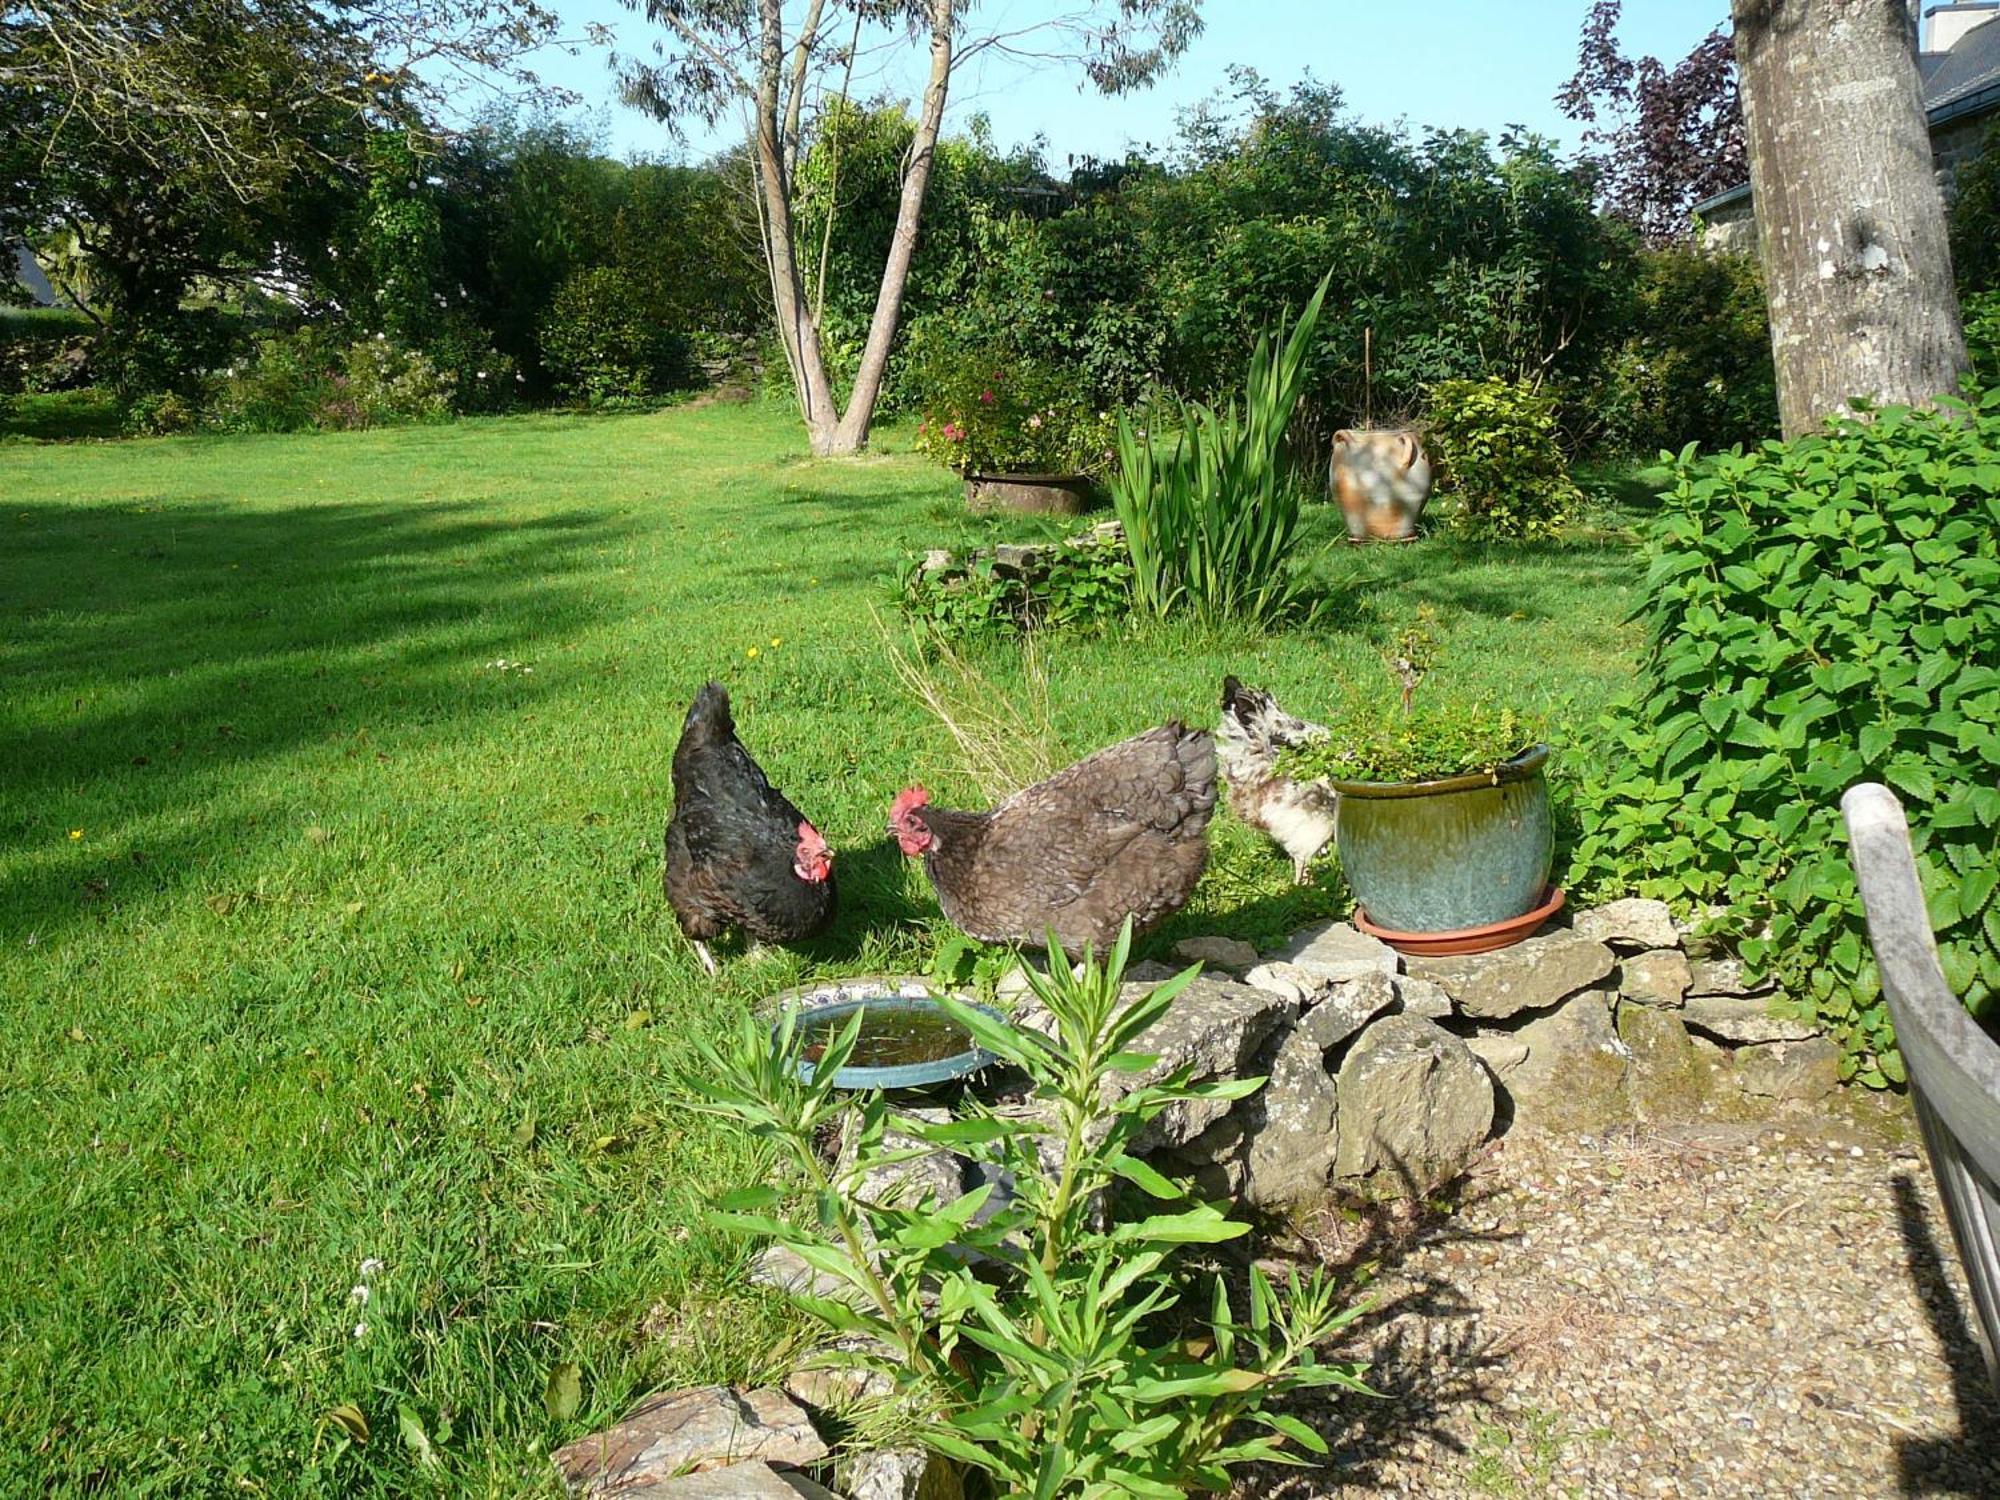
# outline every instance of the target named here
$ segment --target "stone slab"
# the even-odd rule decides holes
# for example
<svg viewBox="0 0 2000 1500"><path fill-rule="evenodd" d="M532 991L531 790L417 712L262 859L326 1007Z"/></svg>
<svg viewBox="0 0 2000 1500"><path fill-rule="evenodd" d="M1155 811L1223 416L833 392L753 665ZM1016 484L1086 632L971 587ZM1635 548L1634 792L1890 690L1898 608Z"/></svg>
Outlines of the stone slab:
<svg viewBox="0 0 2000 1500"><path fill-rule="evenodd" d="M1392 1193L1424 1191L1462 1172L1492 1126L1495 1107L1493 1086L1485 1070L1462 1041L1420 1016L1398 1015L1376 1019L1355 1041L1338 1074L1337 1148L1333 1168L1335 1177Z"/></svg>
<svg viewBox="0 0 2000 1500"><path fill-rule="evenodd" d="M1272 956L1273 961L1292 964L1310 972L1325 983L1340 982L1375 972L1394 977L1401 969L1397 953L1386 944L1359 931L1349 923L1332 921L1295 931Z"/></svg>
<svg viewBox="0 0 2000 1500"><path fill-rule="evenodd" d="M700 1470L767 1464L805 1465L830 1455L804 1408L779 1390L707 1386L659 1393L645 1399L614 1427L562 1447L553 1456L556 1467L575 1494L596 1497L658 1492L667 1481ZM715 1495L760 1493L756 1488L707 1490ZM763 1485L760 1475L736 1476L744 1485Z"/></svg>
<svg viewBox="0 0 2000 1500"><path fill-rule="evenodd" d="M1616 962L1609 948L1572 931L1560 929L1531 937L1520 943L1490 953L1445 957L1411 958L1408 962L1410 976L1439 984L1460 1014L1479 1019L1501 1019L1524 1012L1551 1008L1569 996L1597 985L1612 973Z"/></svg>
<svg viewBox="0 0 2000 1500"><path fill-rule="evenodd" d="M1682 937L1666 902L1645 898L1625 898L1594 908L1576 910L1572 920L1573 930L1580 936L1619 948L1635 950L1679 948Z"/></svg>

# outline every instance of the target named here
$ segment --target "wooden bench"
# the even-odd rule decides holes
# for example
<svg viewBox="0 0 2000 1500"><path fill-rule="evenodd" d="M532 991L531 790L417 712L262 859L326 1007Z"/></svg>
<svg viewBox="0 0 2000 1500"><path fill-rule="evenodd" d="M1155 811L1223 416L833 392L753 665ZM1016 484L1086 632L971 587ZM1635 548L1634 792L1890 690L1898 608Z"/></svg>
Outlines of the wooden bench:
<svg viewBox="0 0 2000 1500"><path fill-rule="evenodd" d="M1885 786L1864 783L1849 790L1842 802L1870 937L1922 1132L1976 1307L1976 1325L1996 1392L2000 1387L2000 1176L2000 1044L1972 1018L1945 982L1926 912L1902 806Z"/></svg>

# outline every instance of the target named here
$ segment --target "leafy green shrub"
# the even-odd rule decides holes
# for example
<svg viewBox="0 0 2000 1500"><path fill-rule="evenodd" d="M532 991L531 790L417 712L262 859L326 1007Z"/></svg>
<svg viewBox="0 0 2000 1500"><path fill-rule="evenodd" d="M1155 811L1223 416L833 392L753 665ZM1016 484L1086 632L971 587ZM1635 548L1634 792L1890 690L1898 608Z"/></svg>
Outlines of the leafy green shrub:
<svg viewBox="0 0 2000 1500"><path fill-rule="evenodd" d="M978 558L964 571L927 571L919 557L908 560L896 580L897 603L908 618L922 622L949 639L998 638L1037 628L1095 629L1124 620L1130 615L1133 586L1132 561L1122 542L1114 538L1101 539L1088 534L1059 543L1049 555L1047 569L1028 573L998 569L992 557Z"/></svg>
<svg viewBox="0 0 2000 1500"><path fill-rule="evenodd" d="M146 436L170 435L190 431L199 421L198 409L178 391L158 391L140 395L126 405L122 426L128 433Z"/></svg>
<svg viewBox="0 0 2000 1500"><path fill-rule="evenodd" d="M1616 353L1601 384L1577 390L1574 404L1596 417L1600 443L1612 452L1649 456L1694 441L1710 451L1760 441L1778 432L1775 378L1761 275L1754 255L1710 254L1689 247L1644 251L1633 293L1632 331Z"/></svg>
<svg viewBox="0 0 2000 1500"><path fill-rule="evenodd" d="M1134 427L1126 416L1119 417L1119 465L1111 488L1132 560L1137 606L1160 617L1186 612L1207 624L1230 618L1260 624L1278 619L1298 606L1303 585L1288 556L1299 521L1301 488L1293 473L1285 436L1304 384L1328 281L1323 280L1287 336L1281 322L1276 345L1268 334L1259 339L1250 359L1240 406L1233 398L1221 412L1199 403L1179 402L1173 435Z"/></svg>
<svg viewBox="0 0 2000 1500"><path fill-rule="evenodd" d="M1975 380L1985 387L2000 387L2000 290L1964 297L1961 306L1964 334Z"/></svg>
<svg viewBox="0 0 2000 1500"><path fill-rule="evenodd" d="M691 366L686 338L650 317L642 291L625 271L603 265L576 272L564 281L540 327L541 359L565 395L593 406L639 402L687 383Z"/></svg>
<svg viewBox="0 0 2000 1500"><path fill-rule="evenodd" d="M311 326L258 338L251 356L225 372L209 403L206 420L211 427L237 432L289 432L307 430L351 430L441 420L451 415L450 382L424 354L404 348L382 336L348 342L340 330Z"/></svg>
<svg viewBox="0 0 2000 1500"><path fill-rule="evenodd" d="M223 381L210 402L209 422L222 430L248 432L295 432L317 427L317 415L331 395L332 374L338 360L340 345L331 330L312 325L257 339L250 354L225 371Z"/></svg>
<svg viewBox="0 0 2000 1500"><path fill-rule="evenodd" d="M479 414L506 411L517 403L524 379L515 360L495 348L488 333L463 312L445 316L425 344L424 352L450 385L450 408L458 414Z"/></svg>
<svg viewBox="0 0 2000 1500"><path fill-rule="evenodd" d="M238 327L214 309L176 309L141 318L125 317L113 320L92 359L95 376L113 389L126 407L146 395L172 392L197 405L210 373L227 365L242 339Z"/></svg>
<svg viewBox="0 0 2000 1500"><path fill-rule="evenodd" d="M1874 1087L1903 1079L1839 823L1839 796L1858 780L1883 779L1905 800L1946 977L1976 1015L2000 1011L2000 854L2000 392L1960 416L1890 408L1817 436L1695 465L1685 451L1649 547L1647 643L1635 691L1609 718L1604 771L1580 792L1583 829L1571 878L1596 893L1657 895L1691 909L1711 902L1726 908L1716 926L1748 963L1819 1014L1845 1046L1848 1071Z"/></svg>
<svg viewBox="0 0 2000 1500"><path fill-rule="evenodd" d="M1951 265L1961 295L2000 291L2000 124L1987 129L1980 150L1957 170L1948 220Z"/></svg>
<svg viewBox="0 0 2000 1500"><path fill-rule="evenodd" d="M1108 412L1093 412L1077 398L1078 382L1070 375L1041 362L1019 358L1002 349L933 336L918 340L908 359L904 381L919 394L922 412L915 444L921 453L961 473L1091 473L1102 469L1111 457L1112 430Z"/></svg>
<svg viewBox="0 0 2000 1500"><path fill-rule="evenodd" d="M839 1341L822 1356L883 1380L891 1393L865 1415L871 1432L903 1430L934 1452L981 1471L995 1494L1071 1497L1162 1496L1230 1488L1231 1467L1252 1462L1299 1462L1293 1447L1325 1453L1325 1440L1279 1407L1287 1396L1318 1386L1362 1390L1359 1366L1319 1362L1313 1350L1351 1320L1322 1271L1279 1292L1256 1266L1248 1274L1248 1319L1238 1317L1221 1275L1196 1276L1178 1258L1182 1246L1222 1243L1248 1232L1132 1153L1145 1124L1180 1099L1240 1099L1263 1080L1192 1081L1190 1068L1109 1099L1108 1083L1150 1062L1129 1050L1199 970L1197 965L1124 1006L1119 989L1130 941L1130 923L1106 963L1086 952L1080 978L1063 963L1029 981L1057 1025L1052 1037L1017 1029L958 1001L942 1002L983 1046L1028 1074L1047 1113L1040 1121L1001 1115L969 1098L962 1117L940 1124L894 1114L879 1092L852 1099L831 1085L858 1037L859 1016L814 1059L812 1083L798 1081L799 1040L788 1017L777 1032L746 1016L732 1045L718 1049L697 1038L698 1070L681 1079L692 1106L739 1122L775 1148L804 1186L805 1211L790 1219L780 1190L761 1186L720 1200L717 1225L785 1245L843 1289L837 1297L795 1292L792 1299ZM911 1155L891 1134L966 1155L982 1169L987 1184L948 1202L864 1202L867 1175ZM830 1168L816 1142L844 1117L852 1150ZM1134 1191L1150 1201L1138 1217L1100 1218L1099 1206ZM1012 1182L1011 1195L996 1202L997 1181Z"/></svg>
<svg viewBox="0 0 2000 1500"><path fill-rule="evenodd" d="M1554 536L1581 498L1559 446L1556 404L1551 396L1523 382L1491 377L1481 380L1444 381L1430 388L1427 447L1438 474L1438 490L1459 500L1453 524L1471 534L1516 538Z"/></svg>
<svg viewBox="0 0 2000 1500"><path fill-rule="evenodd" d="M315 417L315 425L326 430L352 430L409 423L445 421L451 414L451 382L424 353L403 348L380 335L353 343L342 351L340 368L332 375L330 391Z"/></svg>

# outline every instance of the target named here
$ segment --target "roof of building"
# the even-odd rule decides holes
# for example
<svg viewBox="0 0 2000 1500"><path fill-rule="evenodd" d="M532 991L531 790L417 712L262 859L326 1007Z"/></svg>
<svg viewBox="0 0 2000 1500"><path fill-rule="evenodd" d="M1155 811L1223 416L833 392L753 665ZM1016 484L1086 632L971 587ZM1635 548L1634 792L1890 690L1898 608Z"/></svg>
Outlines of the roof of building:
<svg viewBox="0 0 2000 1500"><path fill-rule="evenodd" d="M1918 59L1923 82L1923 99L1930 128L1934 130L1948 122L2000 108L2000 16L1969 29L1948 52L1922 54ZM1751 191L1747 182L1695 204L1692 213L1705 215L1747 197Z"/></svg>
<svg viewBox="0 0 2000 1500"><path fill-rule="evenodd" d="M1958 107L1969 104L2000 85L2000 17L1971 28L1925 77L1924 100L1932 126L1973 110ZM1985 108L2000 100L2000 93L1992 100L1980 100Z"/></svg>

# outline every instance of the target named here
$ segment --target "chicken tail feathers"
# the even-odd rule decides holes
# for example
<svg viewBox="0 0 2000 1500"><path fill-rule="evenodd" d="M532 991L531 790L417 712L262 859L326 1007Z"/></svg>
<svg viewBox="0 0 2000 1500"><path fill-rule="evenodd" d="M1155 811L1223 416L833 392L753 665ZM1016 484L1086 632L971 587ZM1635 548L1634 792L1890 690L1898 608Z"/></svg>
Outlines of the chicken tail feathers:
<svg viewBox="0 0 2000 1500"><path fill-rule="evenodd" d="M735 729L728 692L719 682L709 681L698 692L689 709L684 723L683 742L716 743L734 738Z"/></svg>

